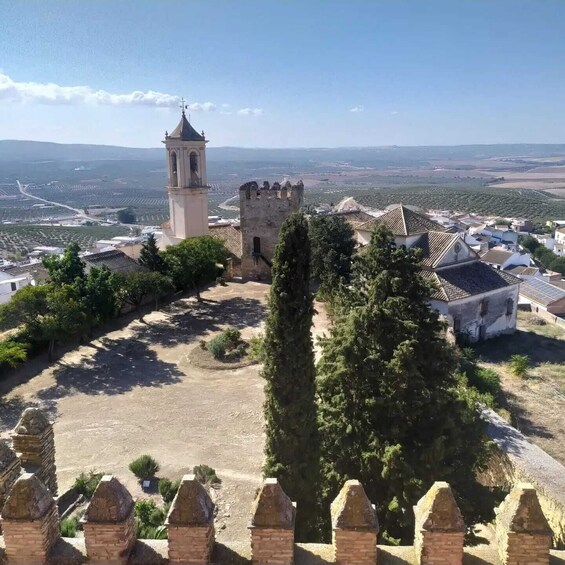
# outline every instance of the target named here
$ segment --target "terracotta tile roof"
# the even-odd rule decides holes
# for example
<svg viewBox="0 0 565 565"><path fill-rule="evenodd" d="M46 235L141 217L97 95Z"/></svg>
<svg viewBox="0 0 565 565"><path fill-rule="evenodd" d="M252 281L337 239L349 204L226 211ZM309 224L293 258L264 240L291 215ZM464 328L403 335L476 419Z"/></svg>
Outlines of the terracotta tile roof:
<svg viewBox="0 0 565 565"><path fill-rule="evenodd" d="M521 265L517 266L512 266L503 270L510 273L516 276L522 275L529 276L533 276L540 271L537 267L529 267Z"/></svg>
<svg viewBox="0 0 565 565"><path fill-rule="evenodd" d="M209 235L223 240L229 252L236 258L241 259L242 255L242 242L240 230L230 224L228 225L213 225L209 226Z"/></svg>
<svg viewBox="0 0 565 565"><path fill-rule="evenodd" d="M148 269L138 263L133 259L129 257L121 251L117 250L110 250L83 256L83 260L85 261L87 268L106 266L111 272L116 273L146 272Z"/></svg>
<svg viewBox="0 0 565 565"><path fill-rule="evenodd" d="M357 227L365 231L371 231L378 225L384 225L390 229L394 236L405 236L421 234L431 230L442 232L446 230L441 225L431 220L427 217L401 205L377 218L372 219Z"/></svg>
<svg viewBox="0 0 565 565"><path fill-rule="evenodd" d="M49 274L46 268L40 263L35 263L30 265L12 266L2 269L3 272L7 273L13 277L26 274L30 273L34 280L39 281L43 281L49 279Z"/></svg>
<svg viewBox="0 0 565 565"><path fill-rule="evenodd" d="M367 213L360 210L353 210L351 211L338 212L336 215L341 216L346 221L355 229L359 226L374 219L374 217Z"/></svg>
<svg viewBox="0 0 565 565"><path fill-rule="evenodd" d="M468 247L458 235L444 232L430 231L421 236L413 246L422 249L422 265L426 267L435 267L454 244L458 242L462 246Z"/></svg>
<svg viewBox="0 0 565 565"><path fill-rule="evenodd" d="M476 261L459 266L447 268L437 271L422 271L422 276L428 280L434 281L438 289L433 293L431 298L443 301L452 301L462 299L496 290L517 284L524 283L516 277L505 271L499 271L480 261Z"/></svg>
<svg viewBox="0 0 565 565"><path fill-rule="evenodd" d="M488 263L492 263L497 265L501 265L512 256L514 252L503 249L492 248L494 249L491 249L481 256L481 260Z"/></svg>

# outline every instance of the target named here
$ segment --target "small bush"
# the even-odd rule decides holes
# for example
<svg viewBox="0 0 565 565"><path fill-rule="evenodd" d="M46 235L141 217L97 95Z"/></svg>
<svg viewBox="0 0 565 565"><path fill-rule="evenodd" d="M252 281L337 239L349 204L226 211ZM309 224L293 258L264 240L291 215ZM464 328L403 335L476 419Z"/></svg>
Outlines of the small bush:
<svg viewBox="0 0 565 565"><path fill-rule="evenodd" d="M197 465L192 469L196 479L203 484L217 485L221 483L221 479L216 475L215 469L214 469L207 465Z"/></svg>
<svg viewBox="0 0 565 565"><path fill-rule="evenodd" d="M470 384L475 387L481 392L491 394L496 399L499 395L501 391L500 378L497 372L491 369L482 368L478 368L473 377L472 382L470 379Z"/></svg>
<svg viewBox="0 0 565 565"><path fill-rule="evenodd" d="M225 340L222 333L209 341L207 345L208 350L216 360L225 358L226 350Z"/></svg>
<svg viewBox="0 0 565 565"><path fill-rule="evenodd" d="M203 339L201 339L199 343L201 349L206 350L207 348L207 342Z"/></svg>
<svg viewBox="0 0 565 565"><path fill-rule="evenodd" d="M146 454L141 456L133 461L129 465L129 469L140 481L152 479L160 469L160 467L156 460L149 455Z"/></svg>
<svg viewBox="0 0 565 565"><path fill-rule="evenodd" d="M164 527L164 522L166 517L166 513L164 509L158 507L153 500L138 500L135 504L134 512L137 524L137 537L141 539L166 539L166 530Z"/></svg>
<svg viewBox="0 0 565 565"><path fill-rule="evenodd" d="M8 339L0 342L0 368L14 368L21 363L23 363L27 358L27 352L29 345L25 343L21 343Z"/></svg>
<svg viewBox="0 0 565 565"><path fill-rule="evenodd" d="M91 499L104 473L97 473L94 471L90 471L88 474L82 473L75 479L74 488L78 494L82 494L87 500Z"/></svg>
<svg viewBox="0 0 565 565"><path fill-rule="evenodd" d="M522 377L526 376L527 371L529 366L529 357L526 355L521 355L515 354L510 357L509 366L510 370L515 376Z"/></svg>
<svg viewBox="0 0 565 565"><path fill-rule="evenodd" d="M165 503L170 503L174 498L177 492L180 485L180 480L174 481L165 478L160 480L158 488L161 495Z"/></svg>
<svg viewBox="0 0 565 565"><path fill-rule="evenodd" d="M69 518L64 518L60 523L60 532L62 537L71 538L76 537L78 531L81 529L79 520L75 517L71 517Z"/></svg>
<svg viewBox="0 0 565 565"><path fill-rule="evenodd" d="M237 329L232 327L228 327L222 334L226 343L226 348L231 349L235 348L241 341L241 332Z"/></svg>
<svg viewBox="0 0 565 565"><path fill-rule="evenodd" d="M264 343L264 337L261 333L261 335L252 337L249 341L249 345L248 356L253 360L260 362L264 362L266 354Z"/></svg>

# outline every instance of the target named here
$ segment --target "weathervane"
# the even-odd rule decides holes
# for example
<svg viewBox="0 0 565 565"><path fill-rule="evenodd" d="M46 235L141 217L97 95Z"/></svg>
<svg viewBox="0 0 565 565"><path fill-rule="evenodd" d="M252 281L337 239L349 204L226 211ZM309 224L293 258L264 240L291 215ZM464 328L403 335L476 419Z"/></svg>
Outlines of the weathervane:
<svg viewBox="0 0 565 565"><path fill-rule="evenodd" d="M188 109L188 105L185 104L185 101L183 97L181 99L181 103L179 107L181 108L182 114L184 117L185 113L185 109Z"/></svg>

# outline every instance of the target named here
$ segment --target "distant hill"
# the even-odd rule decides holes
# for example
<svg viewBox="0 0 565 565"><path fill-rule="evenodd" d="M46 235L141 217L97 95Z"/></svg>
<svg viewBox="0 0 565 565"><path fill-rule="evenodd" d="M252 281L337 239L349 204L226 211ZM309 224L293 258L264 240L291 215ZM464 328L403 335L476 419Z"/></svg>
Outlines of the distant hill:
<svg viewBox="0 0 565 565"><path fill-rule="evenodd" d="M496 145L427 146L405 147L398 146L331 148L307 148L273 149L226 147L208 148L208 160L230 162L235 161L285 163L316 162L351 162L356 164L373 163L413 163L429 160L465 160L486 159L494 157L511 158L544 158L565 156L565 144L502 144ZM131 148L115 146L80 144L62 144L46 142L7 140L0 140L0 162L67 161L77 162L86 161L164 161L164 149L160 147L152 148Z"/></svg>

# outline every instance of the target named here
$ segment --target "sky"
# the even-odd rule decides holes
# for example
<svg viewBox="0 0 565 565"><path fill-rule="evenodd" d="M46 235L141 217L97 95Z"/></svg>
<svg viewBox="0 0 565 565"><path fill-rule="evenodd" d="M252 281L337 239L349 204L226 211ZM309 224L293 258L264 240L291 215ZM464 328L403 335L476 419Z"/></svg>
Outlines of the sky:
<svg viewBox="0 0 565 565"><path fill-rule="evenodd" d="M316 147L517 143L565 143L565 0L240 0L0 0L0 138L154 148L179 121L180 101L184 97L194 128L205 131L211 146L272 147Z"/></svg>

